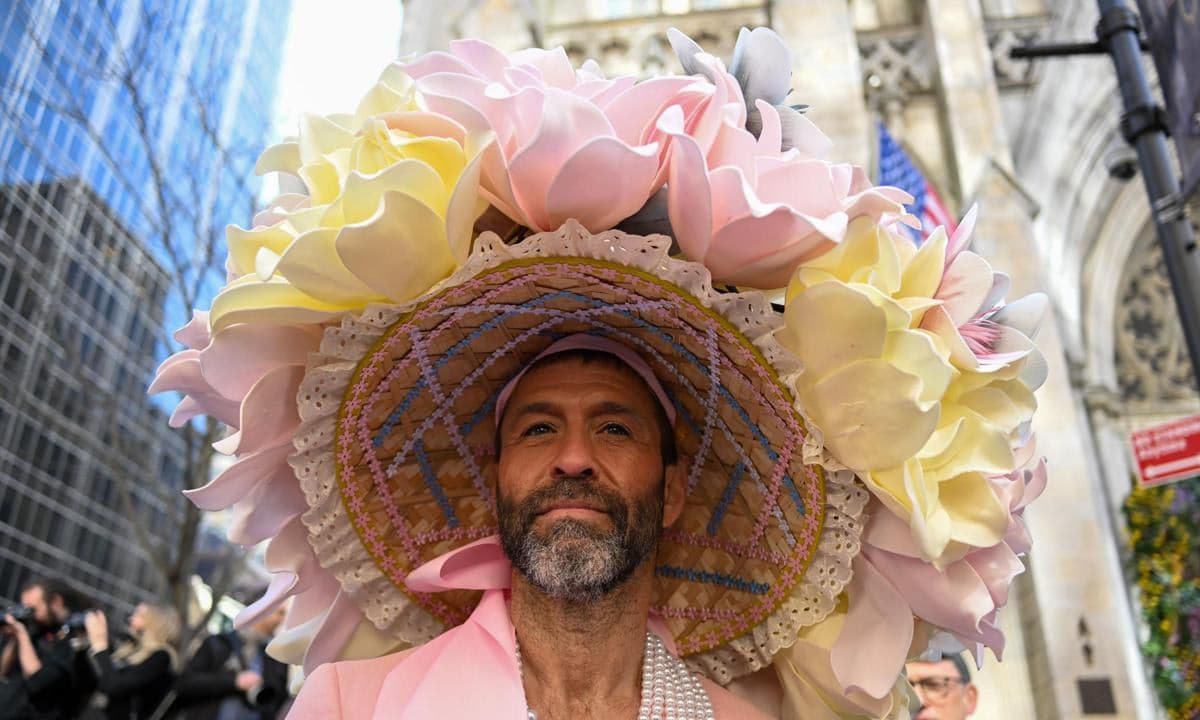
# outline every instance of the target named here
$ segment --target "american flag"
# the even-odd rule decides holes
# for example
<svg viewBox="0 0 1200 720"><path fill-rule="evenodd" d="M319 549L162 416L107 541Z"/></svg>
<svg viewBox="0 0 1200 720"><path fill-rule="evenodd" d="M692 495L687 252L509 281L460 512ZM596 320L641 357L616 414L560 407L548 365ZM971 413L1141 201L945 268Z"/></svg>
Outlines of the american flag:
<svg viewBox="0 0 1200 720"><path fill-rule="evenodd" d="M914 201L909 208L910 212L921 221L922 227L920 231L899 224L918 244L926 238L940 225L945 226L947 234L952 235L956 228L956 223L937 191L916 166L902 147L891 135L883 124L878 123L879 145L879 184L898 187L914 197Z"/></svg>

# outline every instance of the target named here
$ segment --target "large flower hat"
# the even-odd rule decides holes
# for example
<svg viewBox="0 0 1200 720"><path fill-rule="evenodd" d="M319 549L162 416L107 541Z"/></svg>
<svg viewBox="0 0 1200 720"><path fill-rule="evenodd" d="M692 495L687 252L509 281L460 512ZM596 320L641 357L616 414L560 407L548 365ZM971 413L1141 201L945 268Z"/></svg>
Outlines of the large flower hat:
<svg viewBox="0 0 1200 720"><path fill-rule="evenodd" d="M232 541L265 544L271 587L237 619L245 625L292 598L274 654L308 669L333 660L372 657L427 641L468 616L479 594L416 592L405 583L412 571L445 553L496 533L495 504L488 482L496 395L513 375L557 338L585 332L619 342L646 359L675 405L677 441L690 466L685 514L665 535L656 560L657 612L688 664L722 684L767 668L780 678L786 717L904 717L912 700L902 665L935 641L1003 651L997 616L1030 542L1020 515L1046 482L1028 429L1045 366L1031 341L1046 303L1040 295L1005 304L1008 280L969 250L970 216L950 238L940 229L918 247L898 231L908 196L893 188L872 186L861 169L823 159L831 144L786 101L791 58L774 32L743 30L731 69L676 32L670 37L688 74L647 79L607 78L590 62L575 69L561 49L505 54L481 41L467 41L387 69L353 114L304 118L297 137L265 151L258 169L298 175L307 193L281 196L247 228L229 227L228 284L176 337L186 347L163 363L150 390L182 393L173 425L207 413L231 429L216 449L235 458L229 468L189 498L204 509L233 508Z"/></svg>

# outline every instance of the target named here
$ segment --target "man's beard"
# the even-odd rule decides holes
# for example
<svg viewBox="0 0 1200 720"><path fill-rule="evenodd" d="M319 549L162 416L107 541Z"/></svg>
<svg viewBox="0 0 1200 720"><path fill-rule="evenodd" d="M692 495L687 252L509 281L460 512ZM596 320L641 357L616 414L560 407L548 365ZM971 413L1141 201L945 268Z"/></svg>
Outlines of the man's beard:
<svg viewBox="0 0 1200 720"><path fill-rule="evenodd" d="M517 570L535 587L552 598L577 603L594 602L622 584L646 558L652 556L657 547L663 515L663 480L648 495L636 499L632 508L617 494L599 487L592 481L568 478L536 491L517 504L502 495L498 499L499 528L503 548ZM563 500L582 500L608 514L613 527L609 531L569 517L556 521L549 529L539 532L532 529L541 512L552 503Z"/></svg>

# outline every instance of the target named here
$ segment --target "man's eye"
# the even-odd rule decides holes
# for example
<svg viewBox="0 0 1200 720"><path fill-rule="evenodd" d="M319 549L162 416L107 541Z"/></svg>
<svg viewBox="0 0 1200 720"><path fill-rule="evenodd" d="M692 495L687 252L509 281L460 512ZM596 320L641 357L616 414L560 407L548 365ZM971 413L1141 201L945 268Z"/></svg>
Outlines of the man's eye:
<svg viewBox="0 0 1200 720"><path fill-rule="evenodd" d="M540 422L532 425L522 432L522 437L526 437L542 435L552 431L553 429L548 423Z"/></svg>
<svg viewBox="0 0 1200 720"><path fill-rule="evenodd" d="M608 423L603 426L602 431L607 434L625 437L629 436L631 434L628 428L618 423Z"/></svg>

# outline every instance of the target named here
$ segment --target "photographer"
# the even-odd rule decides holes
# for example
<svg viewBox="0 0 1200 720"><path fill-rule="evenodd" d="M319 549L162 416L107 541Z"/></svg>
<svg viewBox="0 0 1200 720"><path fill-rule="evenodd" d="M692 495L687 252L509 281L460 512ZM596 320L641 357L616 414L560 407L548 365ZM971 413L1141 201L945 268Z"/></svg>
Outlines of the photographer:
<svg viewBox="0 0 1200 720"><path fill-rule="evenodd" d="M265 650L284 614L280 611L267 616L246 630L209 636L196 652L176 683L177 707L180 711L175 720L275 720L287 699L287 666L266 654Z"/></svg>
<svg viewBox="0 0 1200 720"><path fill-rule="evenodd" d="M4 614L0 632L5 641L0 657L0 675L5 683L0 690L0 719L53 720L77 717L91 691L91 679L80 669L70 638L62 630L72 614L84 604L77 593L60 580L44 577L25 583L20 592L21 606Z"/></svg>
<svg viewBox="0 0 1200 720"><path fill-rule="evenodd" d="M98 611L89 612L84 620L90 647L88 653L96 679L96 690L87 719L92 720L142 720L153 717L171 689L177 658L173 645L179 637L180 625L178 613L172 608L142 603L137 606L129 621L130 640L110 651L108 623L105 615Z"/></svg>

